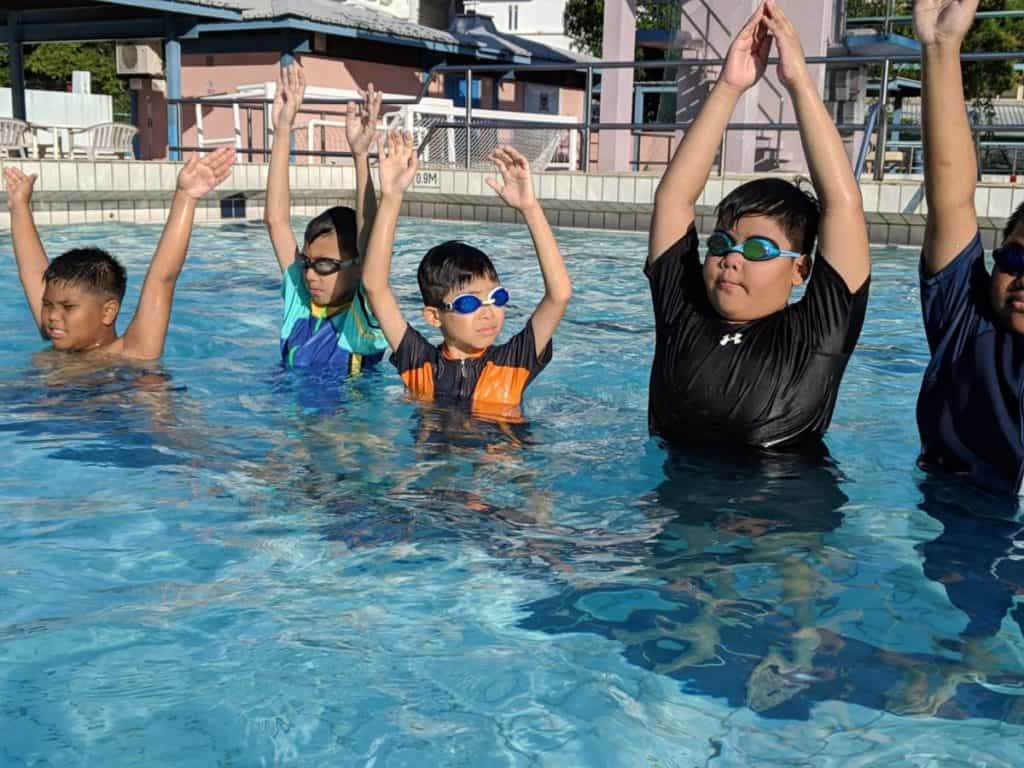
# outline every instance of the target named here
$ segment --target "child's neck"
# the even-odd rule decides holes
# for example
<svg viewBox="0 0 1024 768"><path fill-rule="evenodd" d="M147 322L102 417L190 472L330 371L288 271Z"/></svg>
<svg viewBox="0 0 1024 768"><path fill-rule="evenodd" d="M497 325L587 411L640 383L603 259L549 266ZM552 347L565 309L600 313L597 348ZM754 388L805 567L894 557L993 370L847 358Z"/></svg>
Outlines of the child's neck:
<svg viewBox="0 0 1024 768"><path fill-rule="evenodd" d="M489 347L478 349L463 348L445 337L443 347L443 354L450 359L460 360L477 358L483 354Z"/></svg>

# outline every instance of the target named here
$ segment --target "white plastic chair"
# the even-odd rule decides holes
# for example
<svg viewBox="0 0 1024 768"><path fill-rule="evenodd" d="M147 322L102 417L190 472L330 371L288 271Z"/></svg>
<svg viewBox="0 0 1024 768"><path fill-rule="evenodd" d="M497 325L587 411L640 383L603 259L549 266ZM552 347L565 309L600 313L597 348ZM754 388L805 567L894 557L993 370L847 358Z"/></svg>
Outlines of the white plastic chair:
<svg viewBox="0 0 1024 768"><path fill-rule="evenodd" d="M109 155L120 156L125 159L134 159L132 141L139 131L135 126L128 124L111 122L98 124L91 126L85 131L86 141L86 146L72 146L70 150L71 158L77 153L85 154L89 160L94 160L100 155Z"/></svg>
<svg viewBox="0 0 1024 768"><path fill-rule="evenodd" d="M0 117L0 154L9 157L14 157L13 152L17 151L21 157L28 157L28 146L26 138L30 131L29 123L17 119Z"/></svg>

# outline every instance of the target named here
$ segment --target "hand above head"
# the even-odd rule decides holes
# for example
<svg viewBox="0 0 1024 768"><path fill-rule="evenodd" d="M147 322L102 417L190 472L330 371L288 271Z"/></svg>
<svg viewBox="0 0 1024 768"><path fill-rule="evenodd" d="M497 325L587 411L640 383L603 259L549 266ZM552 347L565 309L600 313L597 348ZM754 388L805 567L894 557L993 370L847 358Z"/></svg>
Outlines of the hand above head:
<svg viewBox="0 0 1024 768"><path fill-rule="evenodd" d="M177 183L177 189L192 198L198 200L225 180L231 173L233 163L235 159L235 151L233 147L223 147L211 153L200 158L198 154L192 156L179 173Z"/></svg>
<svg viewBox="0 0 1024 768"><path fill-rule="evenodd" d="M779 59L777 66L778 78L788 90L809 81L809 73L803 48L796 31L791 22L775 0L766 0L764 4L764 24L775 41Z"/></svg>
<svg viewBox="0 0 1024 768"><path fill-rule="evenodd" d="M368 154L371 146L376 139L377 127L381 105L382 93L376 90L372 81L365 91L361 90L359 92L363 99L362 103L351 102L347 103L345 131L347 143L354 155L363 155Z"/></svg>
<svg viewBox="0 0 1024 768"><path fill-rule="evenodd" d="M726 56L726 61L719 76L719 82L740 90L750 89L761 77L766 68L772 40L764 23L765 3L762 2L731 44Z"/></svg>
<svg viewBox="0 0 1024 768"><path fill-rule="evenodd" d="M379 174L381 193L385 196L401 195L412 183L418 168L418 158L411 133L399 131L388 131L386 149L380 156L379 165Z"/></svg>
<svg viewBox="0 0 1024 768"><path fill-rule="evenodd" d="M915 0L913 12L914 27L917 38L923 46L941 45L945 44L959 46L968 33L975 16L980 0Z"/></svg>
<svg viewBox="0 0 1024 768"><path fill-rule="evenodd" d="M272 119L275 126L282 124L291 126L303 102L306 85L303 67L296 62L281 68L277 84L272 111Z"/></svg>
<svg viewBox="0 0 1024 768"><path fill-rule="evenodd" d="M511 146L499 146L488 157L494 164L501 177L500 184L495 178L486 178L486 184L495 190L505 203L518 210L522 211L536 204L529 163L525 156Z"/></svg>
<svg viewBox="0 0 1024 768"><path fill-rule="evenodd" d="M27 175L17 168L7 166L3 171L7 197L7 204L10 211L22 206L29 206L34 185L37 178L36 174Z"/></svg>

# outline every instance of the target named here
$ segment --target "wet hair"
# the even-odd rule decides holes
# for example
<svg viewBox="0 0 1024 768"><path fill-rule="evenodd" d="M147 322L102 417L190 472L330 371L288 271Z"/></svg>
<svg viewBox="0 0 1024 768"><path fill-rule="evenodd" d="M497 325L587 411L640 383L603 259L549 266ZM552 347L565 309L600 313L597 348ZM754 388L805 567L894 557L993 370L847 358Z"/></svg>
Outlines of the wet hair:
<svg viewBox="0 0 1024 768"><path fill-rule="evenodd" d="M763 215L775 220L786 234L796 250L804 254L812 255L817 237L820 215L820 206L815 197L803 188L803 180L799 179L794 183L778 178L766 178L751 181L739 186L722 199L716 210L719 228L730 229L741 218L752 215Z"/></svg>
<svg viewBox="0 0 1024 768"><path fill-rule="evenodd" d="M1003 231L1003 241L1007 240L1024 220L1024 202L1016 208L1007 221Z"/></svg>
<svg viewBox="0 0 1024 768"><path fill-rule="evenodd" d="M127 278L125 268L106 251L95 247L85 247L70 250L62 254L50 262L43 276L44 283L61 282L85 288L91 292L107 297L115 298L119 301L123 300L126 289Z"/></svg>
<svg viewBox="0 0 1024 768"><path fill-rule="evenodd" d="M357 242L357 231L355 211L351 207L341 206L335 206L324 211L312 219L307 225L304 236L304 244L307 246L324 235L333 234L337 239L339 251L342 258L359 258Z"/></svg>
<svg viewBox="0 0 1024 768"><path fill-rule="evenodd" d="M423 258L418 268L417 277L423 301L425 306L441 308L445 296L449 291L456 290L477 278L483 277L498 281L497 272L488 256L480 250L460 241L447 241L429 250Z"/></svg>

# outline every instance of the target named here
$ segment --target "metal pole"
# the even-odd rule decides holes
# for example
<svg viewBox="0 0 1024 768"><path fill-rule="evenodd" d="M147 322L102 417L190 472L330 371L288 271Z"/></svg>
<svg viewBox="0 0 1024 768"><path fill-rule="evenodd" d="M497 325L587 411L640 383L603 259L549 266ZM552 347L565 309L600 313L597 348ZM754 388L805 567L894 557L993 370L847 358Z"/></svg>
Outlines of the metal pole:
<svg viewBox="0 0 1024 768"><path fill-rule="evenodd" d="M181 99L181 46L180 41L171 36L172 32L169 27L168 36L164 43L167 90L168 99ZM181 106L177 103L173 103L168 106L168 146L173 147L180 145L182 137L181 126ZM181 153L177 150L170 150L169 159L173 161L181 160Z"/></svg>
<svg viewBox="0 0 1024 768"><path fill-rule="evenodd" d="M591 131L592 109L593 81L593 67L589 64L586 68L586 80L584 104L583 105L584 110L583 121L584 127L582 133L581 164L583 173L589 173L590 157Z"/></svg>
<svg viewBox="0 0 1024 768"><path fill-rule="evenodd" d="M881 106L878 118L878 129L876 141L875 164L873 175L875 180L880 181L884 179L884 159L886 151L888 128L888 117L887 106L891 61L887 58L884 63L879 100ZM894 0L888 0L886 7L886 14L883 29L885 36L891 33L891 18L894 12Z"/></svg>
<svg viewBox="0 0 1024 768"><path fill-rule="evenodd" d="M719 162L718 177L724 177L726 172L727 142L728 127L723 132L719 154Z"/></svg>
<svg viewBox="0 0 1024 768"><path fill-rule="evenodd" d="M466 140L466 153L465 166L467 170L471 168L472 159L471 152L472 130L471 132L472 112L472 68L466 69L466 101L465 108Z"/></svg>
<svg viewBox="0 0 1024 768"><path fill-rule="evenodd" d="M26 120L26 103L23 50L21 41L22 33L20 26L21 14L15 12L11 12L7 15L9 72L11 84L12 104L12 116L19 120ZM54 137L54 145L56 148L56 137Z"/></svg>

